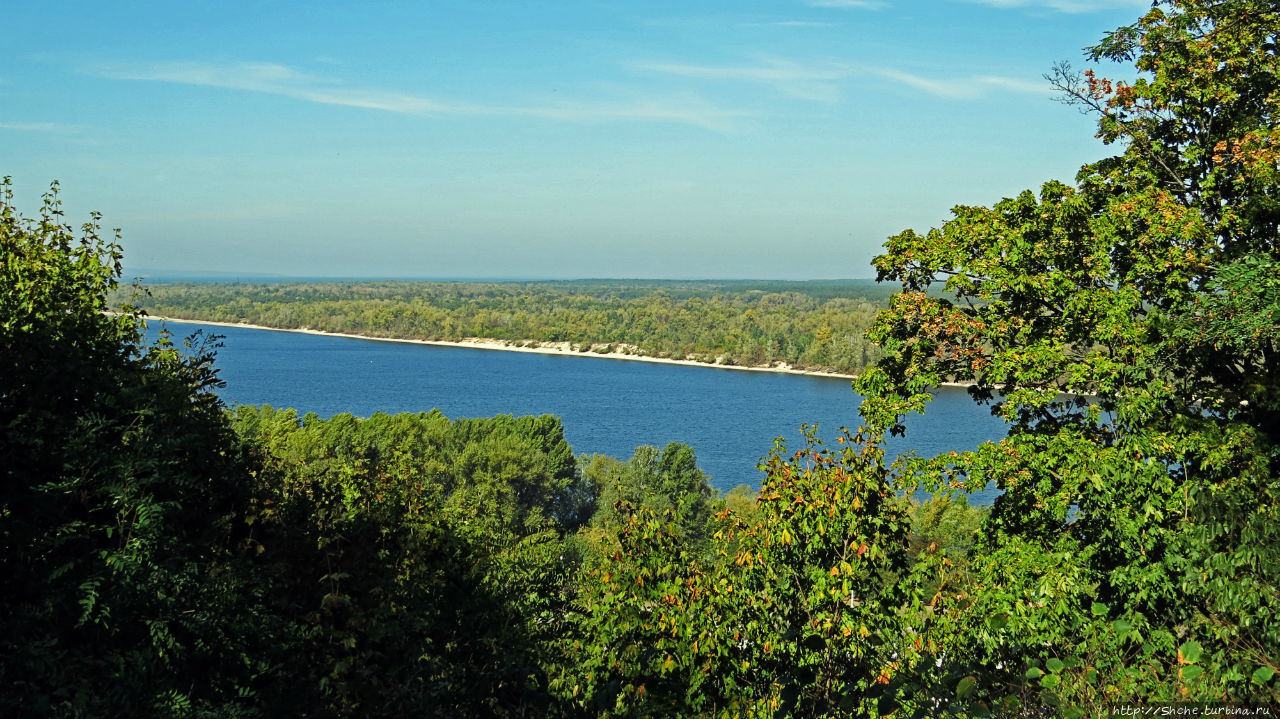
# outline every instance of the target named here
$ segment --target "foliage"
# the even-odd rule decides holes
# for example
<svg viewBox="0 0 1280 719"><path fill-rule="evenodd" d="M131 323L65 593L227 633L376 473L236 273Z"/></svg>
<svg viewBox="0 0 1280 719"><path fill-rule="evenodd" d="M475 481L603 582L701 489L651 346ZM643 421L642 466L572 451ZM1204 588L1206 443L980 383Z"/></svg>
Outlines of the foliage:
<svg viewBox="0 0 1280 719"><path fill-rule="evenodd" d="M595 495L581 482L558 420L550 417L450 421L437 414L303 419L288 411L239 407L231 422L211 389L218 387L209 343L140 345L139 317L105 313L119 273L119 245L101 239L96 216L77 237L61 223L55 185L37 221L23 220L12 207L7 179L1 194L0 419L3 423L0 559L8 584L0 635L0 712L6 715L123 716L382 716L440 712L472 715L539 714L549 710L544 672L563 621L569 563L564 539L595 512Z"/></svg>
<svg viewBox="0 0 1280 719"><path fill-rule="evenodd" d="M284 410L241 406L235 410L235 427L261 455L257 541L263 547L264 575L278 633L288 638L272 659L288 682L278 684L280 707L334 715L403 715L445 711L454 714L495 716L545 711L548 700L542 667L559 624L569 568L562 561L564 535L571 530L553 510L575 480L573 459L558 420L549 416L450 421L439 413L387 415L358 419L346 414L325 420Z"/></svg>
<svg viewBox="0 0 1280 719"><path fill-rule="evenodd" d="M946 577L938 576L937 582L967 583L970 578L971 558L982 539L983 526L990 512L990 507L969 505L967 495L938 492L919 502L913 502L910 508L910 555L918 558L922 553L935 554L946 561ZM939 583L920 588L931 596L942 588Z"/></svg>
<svg viewBox="0 0 1280 719"><path fill-rule="evenodd" d="M1074 185L1054 181L988 207L958 207L943 228L891 237L876 268L902 287L869 332L885 354L858 382L867 426L826 448L809 432L803 449L773 448L759 494L712 498L689 446L641 447L630 461L573 457L555 417L450 421L439 414L321 418L265 408L221 409L208 344L140 346L137 314L105 314L119 271L119 245L101 238L96 215L78 237L62 223L54 186L37 221L17 216L6 179L0 197L0 473L0 567L10 587L0 626L0 712L7 715L612 716L1000 716L1047 710L1066 716L1094 715L1119 702L1280 701L1280 394L1278 142L1280 11L1258 0L1166 0L1089 51L1092 59L1134 61L1140 77L1123 83L1059 68L1054 78L1069 100L1098 115L1100 136L1123 151L1082 169ZM828 350L843 305L809 305L803 295L727 291L709 298L679 284L592 298L568 285L290 285L248 288L217 311L244 320L256 300L285 327L312 311L343 310L327 327L450 337L507 327L514 338L631 343L632 335L574 335L604 326L661 338L663 322L706 345L652 345L647 352L743 351L751 362ZM1009 422L1008 436L972 451L885 461L883 436L904 431L904 415L927 409L931 386L966 381L973 397ZM1004 492L989 511L970 508L958 493L993 482ZM548 307L547 322L517 315L521 302ZM920 489L939 495L912 505Z"/></svg>
<svg viewBox="0 0 1280 719"><path fill-rule="evenodd" d="M8 715L160 715L212 711L227 717L247 707L247 676L262 667L245 653L235 599L243 591L236 559L249 478L238 462L237 445L210 390L217 385L207 345L180 354L167 339L152 347L139 346L138 316L104 314L119 273L120 245L102 237L97 214L78 234L63 223L56 183L46 196L38 219L27 220L16 214L8 177L0 187L0 474L0 569L6 581L6 598L0 619L0 713Z"/></svg>
<svg viewBox="0 0 1280 719"><path fill-rule="evenodd" d="M759 507L749 522L723 507L712 526L712 558L691 551L677 525L648 508L618 503L625 521L618 535L618 551L588 567L580 602L583 614L577 643L579 673L557 684L583 710L613 716L677 714L812 715L854 711L877 714L877 700L910 647L904 644L909 595L892 579L908 567L908 522L904 501L897 498L884 471L883 451L871 436L843 437L839 451L826 449L809 433L806 448L789 455L780 443L766 462L767 477L758 497Z"/></svg>
<svg viewBox="0 0 1280 719"><path fill-rule="evenodd" d="M908 231L891 239L875 262L881 277L903 287L871 332L888 356L859 380L865 418L874 426L901 433L901 415L926 408L929 387L944 381L972 382L971 395L1011 423L1009 438L970 452L903 464L906 486L981 486L992 480L1002 489L975 555L973 581L952 587L929 634L947 653L937 672L921 664L921 684L938 685L952 665L970 672L965 688L946 697L953 711L978 713L1049 704L1071 715L1117 700L1276 700L1280 563L1277 388L1276 293L1277 236L1275 107L1280 100L1275 43L1280 17L1270 3L1223 0L1160 2L1137 23L1115 32L1090 52L1094 59L1133 60L1141 74L1135 82L1116 82L1060 68L1055 78L1070 100L1099 115L1099 137L1123 145L1123 154L1083 167L1075 187L1055 182L988 207L957 207L951 221L923 236Z"/></svg>
<svg viewBox="0 0 1280 719"><path fill-rule="evenodd" d="M616 527L620 519L615 508L620 504L629 508L646 508L658 517L669 513L682 537L695 542L706 537L706 526L711 517L711 492L707 475L698 468L693 449L683 443L671 442L662 451L652 446L639 446L630 460L623 462L607 456L595 455L584 458L581 471L583 481L597 488L597 509L590 521L592 527Z"/></svg>
<svg viewBox="0 0 1280 719"><path fill-rule="evenodd" d="M521 283L359 282L247 284L177 283L151 285L143 306L152 313L176 318L251 323L287 329L302 328L379 337L456 341L474 336L516 343L562 343L584 352L632 354L748 366L790 365L847 372L859 371L880 355L862 336L883 304L885 290L865 282L728 282L580 281Z"/></svg>

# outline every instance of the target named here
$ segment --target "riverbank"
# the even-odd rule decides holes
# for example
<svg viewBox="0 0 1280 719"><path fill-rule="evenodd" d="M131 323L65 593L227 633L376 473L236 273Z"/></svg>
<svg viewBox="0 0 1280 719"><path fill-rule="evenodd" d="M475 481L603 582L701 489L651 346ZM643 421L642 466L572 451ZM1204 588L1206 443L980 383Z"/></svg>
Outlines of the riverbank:
<svg viewBox="0 0 1280 719"><path fill-rule="evenodd" d="M656 357L634 353L639 349L629 345L609 345L599 344L584 348L565 342L521 342L484 338L469 338L453 341L380 337L353 333L331 332L306 328L284 328L245 323L235 323L148 315L144 319L151 321L169 322L288 332L355 339L436 346L544 354L590 358L622 360L754 372L765 372L834 378L855 379L856 375L796 368L784 363L760 366L733 365L695 360Z"/></svg>

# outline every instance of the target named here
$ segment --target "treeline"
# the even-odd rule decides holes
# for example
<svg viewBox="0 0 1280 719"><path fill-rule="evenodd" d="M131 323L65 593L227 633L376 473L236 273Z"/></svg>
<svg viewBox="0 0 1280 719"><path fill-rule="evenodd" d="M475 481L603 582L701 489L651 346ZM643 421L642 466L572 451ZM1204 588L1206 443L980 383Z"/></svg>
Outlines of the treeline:
<svg viewBox="0 0 1280 719"><path fill-rule="evenodd" d="M176 283L147 285L148 295L133 299L121 294L115 302L133 301L151 314L182 319L249 323L288 329L305 328L378 337L454 341L475 336L517 343L567 343L583 351L617 352L747 366L787 365L857 374L880 357L879 351L863 337L878 311L886 305L888 292L868 281L773 282L572 281L568 282L490 283L386 282L245 284L239 283Z"/></svg>

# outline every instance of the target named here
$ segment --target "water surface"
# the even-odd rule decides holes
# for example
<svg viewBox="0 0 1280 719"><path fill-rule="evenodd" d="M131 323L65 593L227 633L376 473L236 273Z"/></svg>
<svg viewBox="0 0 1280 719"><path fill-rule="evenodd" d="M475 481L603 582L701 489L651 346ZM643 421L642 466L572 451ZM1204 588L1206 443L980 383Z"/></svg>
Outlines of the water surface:
<svg viewBox="0 0 1280 719"><path fill-rule="evenodd" d="M200 329L223 337L216 364L227 386L218 393L227 404L269 404L328 417L345 411L362 417L378 412L425 412L437 407L450 418L548 413L562 417L567 439L577 453L599 453L627 459L638 445L681 441L694 447L700 466L710 474L713 486L726 491L742 483L757 487L762 476L756 465L780 435L800 447L802 423L818 424L818 437L831 443L842 426L857 427L859 398L845 379L659 364L592 357L564 356L424 345L169 321L167 325L179 338ZM907 438L892 440L890 450L914 449L925 455L970 448L1001 435L1004 427L985 407L975 406L962 389L940 388L926 416L909 417ZM163 323L152 321L151 333ZM974 500L991 501L981 493Z"/></svg>

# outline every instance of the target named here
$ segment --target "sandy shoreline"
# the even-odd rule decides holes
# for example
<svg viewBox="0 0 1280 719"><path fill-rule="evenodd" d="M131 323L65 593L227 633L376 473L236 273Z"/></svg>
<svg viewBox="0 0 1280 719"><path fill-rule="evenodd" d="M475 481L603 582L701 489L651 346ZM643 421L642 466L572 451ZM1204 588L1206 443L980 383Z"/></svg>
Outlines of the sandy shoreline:
<svg viewBox="0 0 1280 719"><path fill-rule="evenodd" d="M720 364L684 359L664 358L625 353L615 350L610 352L582 351L573 349L568 342L552 343L539 343L533 346L523 346L503 340L480 338L467 338L456 341L425 340L379 337L350 333L330 332L304 328L281 328L245 323L237 323L177 318L147 315L144 320L290 332L344 338L438 346L532 353L602 359L623 360L730 370L790 374L832 378L854 379L857 375L799 369L788 366L784 363L776 366L745 366Z"/></svg>

